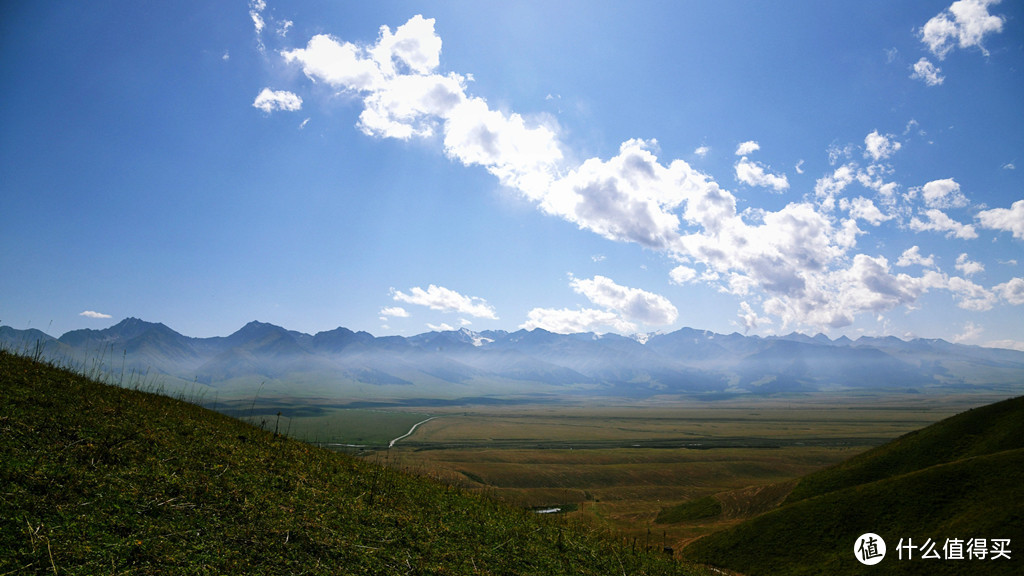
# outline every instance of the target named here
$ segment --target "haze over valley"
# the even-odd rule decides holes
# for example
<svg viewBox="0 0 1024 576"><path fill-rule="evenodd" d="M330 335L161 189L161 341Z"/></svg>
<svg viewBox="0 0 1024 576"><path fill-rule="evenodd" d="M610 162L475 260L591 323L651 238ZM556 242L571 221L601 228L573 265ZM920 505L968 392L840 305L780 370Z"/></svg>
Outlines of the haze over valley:
<svg viewBox="0 0 1024 576"><path fill-rule="evenodd" d="M62 363L97 369L116 382L126 374L143 376L170 389L181 388L222 397L259 394L264 397L327 398L356 405L489 401L674 398L680 400L716 400L830 393L1016 394L1024 384L1024 352L955 344L940 340L859 337L855 340L798 334L770 337L719 334L688 328L669 333L627 337L611 334L556 334L541 329L473 332L466 329L429 332L410 337L392 336L379 337L341 327L311 335L254 320L226 337L189 338L163 324L128 318L104 330L75 330L55 338L39 331L0 327L0 343L8 349L26 351Z"/></svg>

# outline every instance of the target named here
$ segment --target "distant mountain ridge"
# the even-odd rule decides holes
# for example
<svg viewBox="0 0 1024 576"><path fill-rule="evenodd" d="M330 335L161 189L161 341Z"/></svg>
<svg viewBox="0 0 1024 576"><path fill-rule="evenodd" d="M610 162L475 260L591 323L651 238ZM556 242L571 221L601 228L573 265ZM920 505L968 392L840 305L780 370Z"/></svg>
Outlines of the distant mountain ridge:
<svg viewBox="0 0 1024 576"><path fill-rule="evenodd" d="M472 332L466 329L429 332L409 337L393 336L379 337L341 327L311 335L254 320L228 336L205 338L187 337L162 324L129 317L110 328L74 330L56 339L42 332L0 327L0 346L53 359L102 363L110 372L135 370L215 387L241 382L312 383L326 395L360 397L565 394L629 397L682 394L716 397L744 394L767 395L847 389L893 389L905 391L994 388L1020 391L1024 386L1024 352L954 344L942 340L863 337L832 340L821 334L812 337L798 333L772 337L718 334L689 328L637 338L608 334L557 334L542 330Z"/></svg>

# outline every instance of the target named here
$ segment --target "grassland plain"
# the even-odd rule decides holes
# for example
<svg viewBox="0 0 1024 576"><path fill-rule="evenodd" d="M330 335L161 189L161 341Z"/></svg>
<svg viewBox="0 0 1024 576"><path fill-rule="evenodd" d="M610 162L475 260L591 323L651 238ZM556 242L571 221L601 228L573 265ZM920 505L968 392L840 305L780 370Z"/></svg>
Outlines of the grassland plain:
<svg viewBox="0 0 1024 576"><path fill-rule="evenodd" d="M414 435L397 444L390 457L393 463L491 494L517 506L528 508L562 507L570 517L616 532L629 541L665 543L677 549L700 536L728 527L780 505L799 477L839 462L886 441L986 401L985 397L962 398L939 396L884 397L863 395L844 398L799 397L748 404L733 402L695 405L691 403L506 406L448 408L432 412L440 416L420 427ZM721 505L721 513L699 517L673 517L672 508L710 497Z"/></svg>
<svg viewBox="0 0 1024 576"><path fill-rule="evenodd" d="M1024 563L1019 550L1024 541L1024 396L963 412L801 479L782 507L727 530L706 537L685 550L686 556L750 574L858 574L870 569L858 563L851 552L859 535L871 531L886 540L888 551L882 565L874 567L888 574L1021 574ZM1008 558L990 553L981 558L965 553L959 558L943 549L949 541L959 539L964 547L969 540L984 539L986 551L994 539L1007 539ZM939 559L925 559L926 548L901 553L897 548L904 537L921 546L930 540L938 551Z"/></svg>
<svg viewBox="0 0 1024 576"><path fill-rule="evenodd" d="M598 530L563 519L544 517L377 463L318 448L175 399L103 384L67 371L0 351L0 574L603 574L704 574L704 570L626 546Z"/></svg>

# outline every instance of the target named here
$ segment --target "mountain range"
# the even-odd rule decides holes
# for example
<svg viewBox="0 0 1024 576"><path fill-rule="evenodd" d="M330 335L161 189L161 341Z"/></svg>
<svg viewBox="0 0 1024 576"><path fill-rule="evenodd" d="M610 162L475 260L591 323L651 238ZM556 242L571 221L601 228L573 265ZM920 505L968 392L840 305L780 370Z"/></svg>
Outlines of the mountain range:
<svg viewBox="0 0 1024 576"><path fill-rule="evenodd" d="M771 395L842 390L894 390L908 392L1024 389L1024 352L963 345L936 339L903 340L893 337L837 338L799 334L765 337L715 333L687 328L670 333L628 337L612 334L556 334L541 329L514 331L434 331L410 337L392 336L379 337L341 327L311 335L254 320L227 337L197 338L185 336L160 323L128 318L108 328L74 330L56 338L39 331L0 327L0 346L66 364L90 366L111 376L145 374L162 382L185 383L225 391L260 384L273 394L312 394L325 397L360 399L503 397L548 395L644 398L662 395L684 395L710 399L744 395Z"/></svg>

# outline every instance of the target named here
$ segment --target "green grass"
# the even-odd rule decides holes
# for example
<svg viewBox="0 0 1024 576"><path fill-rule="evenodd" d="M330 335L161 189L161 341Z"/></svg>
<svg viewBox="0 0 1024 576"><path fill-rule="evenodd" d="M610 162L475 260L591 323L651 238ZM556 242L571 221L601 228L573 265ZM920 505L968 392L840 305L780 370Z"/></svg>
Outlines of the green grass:
<svg viewBox="0 0 1024 576"><path fill-rule="evenodd" d="M508 507L482 496L423 479L388 466L316 448L187 403L154 394L105 385L63 370L0 351L0 574L698 574L700 569L627 547L598 530Z"/></svg>
<svg viewBox="0 0 1024 576"><path fill-rule="evenodd" d="M951 462L961 459L1024 447L1024 396L980 408L972 409L920 430L911 432L877 449L869 451L842 463L803 478L786 501L791 502L841 489L924 469L930 466Z"/></svg>
<svg viewBox="0 0 1024 576"><path fill-rule="evenodd" d="M979 408L945 420L867 452L844 463L808 476L798 484L783 507L695 542L683 552L686 558L744 572L749 575L862 574L867 569L856 561L852 551L858 536L870 531L884 538L889 548L879 574L1020 574L1024 570L1021 549L1024 544L1024 435L1020 434L1024 417L1024 399L1018 398ZM985 561L897 560L896 546L901 538L911 538L919 544L930 538L942 544L948 538L1010 538L1011 560Z"/></svg>
<svg viewBox="0 0 1024 576"><path fill-rule="evenodd" d="M711 519L717 517L722 514L723 508L721 503L711 495L671 507L662 510L655 519L655 523L663 524L694 521L700 520Z"/></svg>

